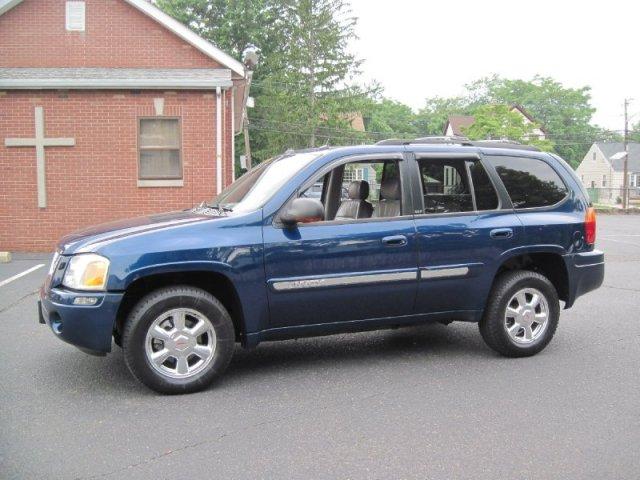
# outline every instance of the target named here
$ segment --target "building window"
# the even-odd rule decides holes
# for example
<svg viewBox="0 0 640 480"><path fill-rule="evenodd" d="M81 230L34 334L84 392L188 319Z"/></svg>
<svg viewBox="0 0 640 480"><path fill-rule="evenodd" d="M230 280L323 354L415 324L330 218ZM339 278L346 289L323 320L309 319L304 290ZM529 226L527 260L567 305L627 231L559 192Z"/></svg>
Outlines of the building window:
<svg viewBox="0 0 640 480"><path fill-rule="evenodd" d="M596 153L594 150L592 154L593 161L597 160L596 159Z"/></svg>
<svg viewBox="0 0 640 480"><path fill-rule="evenodd" d="M602 178L602 187L606 187L607 186L606 175L603 175Z"/></svg>
<svg viewBox="0 0 640 480"><path fill-rule="evenodd" d="M66 31L85 31L85 1L67 1L66 4L65 16L66 22Z"/></svg>
<svg viewBox="0 0 640 480"><path fill-rule="evenodd" d="M179 118L141 118L139 125L139 165L138 174L139 180L179 180L183 178L181 155L181 135Z"/></svg>

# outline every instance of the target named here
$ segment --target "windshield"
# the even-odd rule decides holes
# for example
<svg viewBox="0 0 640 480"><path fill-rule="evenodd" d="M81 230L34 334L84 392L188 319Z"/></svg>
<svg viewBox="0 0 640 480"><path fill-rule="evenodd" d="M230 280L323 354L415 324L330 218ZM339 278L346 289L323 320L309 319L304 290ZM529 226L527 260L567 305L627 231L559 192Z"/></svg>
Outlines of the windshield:
<svg viewBox="0 0 640 480"><path fill-rule="evenodd" d="M214 204L227 209L231 209L235 212L246 212L255 210L261 207L288 181L322 153L314 151L285 156L276 157L264 162L245 174L221 192L214 200Z"/></svg>

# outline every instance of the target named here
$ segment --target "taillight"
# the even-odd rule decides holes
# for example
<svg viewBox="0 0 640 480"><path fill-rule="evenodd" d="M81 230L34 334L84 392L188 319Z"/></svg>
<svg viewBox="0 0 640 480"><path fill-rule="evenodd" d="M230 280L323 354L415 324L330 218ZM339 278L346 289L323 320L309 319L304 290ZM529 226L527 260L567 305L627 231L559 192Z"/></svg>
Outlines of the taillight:
<svg viewBox="0 0 640 480"><path fill-rule="evenodd" d="M590 245L594 245L596 238L596 213L594 207L588 207L585 217L585 222L584 226L585 232L585 242Z"/></svg>

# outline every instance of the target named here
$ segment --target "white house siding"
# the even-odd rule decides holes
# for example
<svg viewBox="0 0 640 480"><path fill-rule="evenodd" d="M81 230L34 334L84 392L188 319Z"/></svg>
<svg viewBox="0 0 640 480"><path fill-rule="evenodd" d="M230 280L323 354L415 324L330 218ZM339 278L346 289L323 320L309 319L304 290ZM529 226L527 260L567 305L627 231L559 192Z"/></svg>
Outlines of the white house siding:
<svg viewBox="0 0 640 480"><path fill-rule="evenodd" d="M620 190L623 183L623 174L614 170L611 164L596 144L593 144L576 170L577 174L587 189L600 189L597 193L598 197L598 203L615 204L620 194ZM603 178L606 182L603 186Z"/></svg>
<svg viewBox="0 0 640 480"><path fill-rule="evenodd" d="M454 136L453 128L452 128L451 124L448 124L445 132L445 136Z"/></svg>

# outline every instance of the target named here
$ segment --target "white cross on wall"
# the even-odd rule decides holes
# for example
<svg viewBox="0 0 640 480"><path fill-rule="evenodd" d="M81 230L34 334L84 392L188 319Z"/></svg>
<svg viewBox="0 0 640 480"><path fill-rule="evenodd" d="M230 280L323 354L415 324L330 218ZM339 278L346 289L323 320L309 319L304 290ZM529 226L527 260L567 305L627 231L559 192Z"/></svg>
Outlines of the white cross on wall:
<svg viewBox="0 0 640 480"><path fill-rule="evenodd" d="M35 109L35 138L5 138L5 147L35 147L36 151L38 206L43 209L47 206L46 193L45 153L45 147L58 146L75 146L75 138L45 138L44 117L43 107L37 106Z"/></svg>

